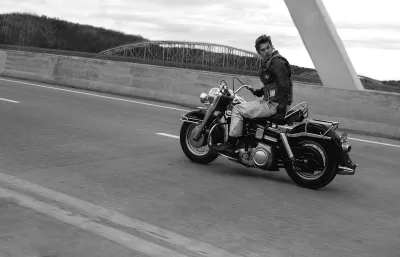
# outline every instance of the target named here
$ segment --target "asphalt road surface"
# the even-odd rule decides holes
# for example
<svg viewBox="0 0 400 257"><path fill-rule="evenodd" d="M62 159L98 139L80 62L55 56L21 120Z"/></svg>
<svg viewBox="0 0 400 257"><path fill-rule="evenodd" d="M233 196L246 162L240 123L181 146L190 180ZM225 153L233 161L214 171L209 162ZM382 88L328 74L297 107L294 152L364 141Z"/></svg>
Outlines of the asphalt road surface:
<svg viewBox="0 0 400 257"><path fill-rule="evenodd" d="M107 256L130 257L143 256L133 251L115 243L86 231L64 223L55 219L49 218L33 210L19 206L16 202L11 199L0 199L0 256L9 257L35 257L88 256L92 257Z"/></svg>
<svg viewBox="0 0 400 257"><path fill-rule="evenodd" d="M339 176L327 187L318 191L307 190L296 186L283 170L278 173L265 173L251 169L246 169L221 157L211 164L203 166L192 163L184 156L177 138L181 124L180 117L186 108L172 105L59 87L34 83L32 85L0 79L0 173L10 175L106 208L228 251L243 256L366 257L400 257L400 141L350 134L353 160L360 164L354 176ZM98 251L91 242L95 240L105 249L103 239L86 235L83 240L93 247L93 257ZM103 256L123 256L128 253L114 245L105 248L118 250L121 254L103 251ZM69 235L60 240L72 244L76 238L70 236L77 231L65 228L64 233ZM20 218L38 220L33 213ZM2 226L0 237L5 232ZM17 208L14 213L22 213Z"/></svg>

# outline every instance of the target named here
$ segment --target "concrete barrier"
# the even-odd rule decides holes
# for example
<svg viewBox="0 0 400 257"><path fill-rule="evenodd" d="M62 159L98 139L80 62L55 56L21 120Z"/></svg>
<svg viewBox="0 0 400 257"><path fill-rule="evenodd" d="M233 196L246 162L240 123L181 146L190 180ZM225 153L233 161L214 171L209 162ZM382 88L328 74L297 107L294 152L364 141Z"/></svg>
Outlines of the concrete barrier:
<svg viewBox="0 0 400 257"><path fill-rule="evenodd" d="M78 88L155 100L178 104L189 107L195 107L200 105L199 96L201 92L207 92L212 87L217 86L223 78L231 88L233 75L184 69L129 63L65 56L14 51L0 51L0 76L16 78ZM294 84L294 102L310 102L309 117L339 121L341 130L354 131L374 135L400 139L400 94L374 91L361 91L327 88L319 86ZM263 85L257 77L245 76L236 76L244 83L259 88ZM247 100L252 100L256 99L245 89L239 93ZM235 88L241 85L238 81L235 81Z"/></svg>

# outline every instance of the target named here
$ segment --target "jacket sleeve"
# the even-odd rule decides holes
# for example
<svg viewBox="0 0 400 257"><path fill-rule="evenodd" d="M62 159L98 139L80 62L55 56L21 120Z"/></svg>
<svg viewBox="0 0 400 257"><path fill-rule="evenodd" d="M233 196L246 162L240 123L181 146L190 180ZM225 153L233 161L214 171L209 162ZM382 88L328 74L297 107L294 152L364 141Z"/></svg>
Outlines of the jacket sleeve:
<svg viewBox="0 0 400 257"><path fill-rule="evenodd" d="M282 59L278 58L280 59L273 63L272 67L270 69L270 74L274 77L277 84L277 91L275 95L277 102L281 103L285 101L285 95L290 94L291 78L290 80L291 75L289 71L286 66L286 62Z"/></svg>

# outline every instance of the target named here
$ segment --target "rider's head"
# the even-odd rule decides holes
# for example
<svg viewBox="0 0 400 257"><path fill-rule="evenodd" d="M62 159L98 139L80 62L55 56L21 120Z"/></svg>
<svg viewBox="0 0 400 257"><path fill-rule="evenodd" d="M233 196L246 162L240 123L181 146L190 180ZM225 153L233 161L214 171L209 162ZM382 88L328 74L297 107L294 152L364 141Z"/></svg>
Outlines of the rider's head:
<svg viewBox="0 0 400 257"><path fill-rule="evenodd" d="M257 53L263 57L265 59L269 59L274 51L274 47L272 43L271 38L270 36L262 35L256 39L255 43L255 47L257 51Z"/></svg>

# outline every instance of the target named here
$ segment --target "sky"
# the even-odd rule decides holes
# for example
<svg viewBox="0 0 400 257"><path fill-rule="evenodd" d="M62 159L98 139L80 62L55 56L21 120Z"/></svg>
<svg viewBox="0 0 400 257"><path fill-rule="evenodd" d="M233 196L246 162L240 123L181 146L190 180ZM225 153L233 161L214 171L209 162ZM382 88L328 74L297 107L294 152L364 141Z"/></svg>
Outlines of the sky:
<svg viewBox="0 0 400 257"><path fill-rule="evenodd" d="M26 12L58 18L74 22L118 30L128 34L140 35L150 40L174 40L203 42L221 44L255 52L254 41L261 34L271 35L275 48L293 64L304 67L315 68L311 59L293 22L284 0L155 0L0 0L0 13L19 12ZM400 2L396 0L322 0L334 24L357 74L380 80L400 80L400 70L397 64L400 59Z"/></svg>

